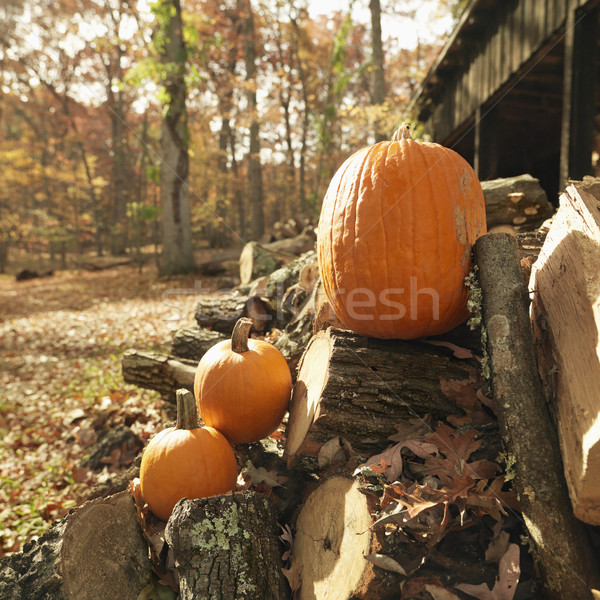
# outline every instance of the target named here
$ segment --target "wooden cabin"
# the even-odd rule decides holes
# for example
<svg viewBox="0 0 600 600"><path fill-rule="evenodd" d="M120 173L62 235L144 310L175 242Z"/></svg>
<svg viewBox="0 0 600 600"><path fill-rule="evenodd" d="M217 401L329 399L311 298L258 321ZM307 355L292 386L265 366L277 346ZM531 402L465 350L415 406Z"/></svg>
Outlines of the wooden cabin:
<svg viewBox="0 0 600 600"><path fill-rule="evenodd" d="M588 174L600 175L599 153L600 148L600 73L598 62L600 0L472 0L410 104L410 114L423 123L431 139L454 149L469 160L482 180L528 173L539 179L549 198L555 201L566 179L579 179Z"/></svg>

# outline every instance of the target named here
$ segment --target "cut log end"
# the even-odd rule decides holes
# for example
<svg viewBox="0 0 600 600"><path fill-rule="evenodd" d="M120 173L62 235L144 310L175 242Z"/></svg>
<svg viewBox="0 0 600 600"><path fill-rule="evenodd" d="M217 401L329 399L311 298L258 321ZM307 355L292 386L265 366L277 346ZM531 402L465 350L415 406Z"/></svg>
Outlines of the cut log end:
<svg viewBox="0 0 600 600"><path fill-rule="evenodd" d="M298 561L301 574L300 600L314 600L324 598L334 600L355 597L361 587L365 586L372 573L372 567L365 557L370 551L372 535L370 529L372 520L365 495L360 492L357 481L343 476L337 476L329 479L309 496L298 517L296 535L294 543L294 555Z"/></svg>

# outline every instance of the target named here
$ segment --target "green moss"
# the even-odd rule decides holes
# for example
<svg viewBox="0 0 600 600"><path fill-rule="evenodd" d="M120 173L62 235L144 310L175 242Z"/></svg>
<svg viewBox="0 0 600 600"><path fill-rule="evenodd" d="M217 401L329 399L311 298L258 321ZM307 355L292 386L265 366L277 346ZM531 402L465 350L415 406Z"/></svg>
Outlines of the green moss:
<svg viewBox="0 0 600 600"><path fill-rule="evenodd" d="M201 550L221 550L228 551L231 549L230 538L236 536L239 531L239 510L235 503L226 508L219 517L207 518L193 525L192 530L193 534L197 536L196 545Z"/></svg>
<svg viewBox="0 0 600 600"><path fill-rule="evenodd" d="M487 331L483 323L482 315L483 295L477 276L478 266L474 265L470 273L465 279L465 284L469 291L469 296L467 304L468 310L472 313L468 321L468 325L471 330L475 330L479 328L481 338L482 354L483 354L481 363L482 369L482 374L485 380L490 380L491 374L489 360L489 356L487 352Z"/></svg>
<svg viewBox="0 0 600 600"><path fill-rule="evenodd" d="M504 463L505 477L505 483L515 478L515 466L517 462L516 458L513 454L502 452L498 458L498 462Z"/></svg>

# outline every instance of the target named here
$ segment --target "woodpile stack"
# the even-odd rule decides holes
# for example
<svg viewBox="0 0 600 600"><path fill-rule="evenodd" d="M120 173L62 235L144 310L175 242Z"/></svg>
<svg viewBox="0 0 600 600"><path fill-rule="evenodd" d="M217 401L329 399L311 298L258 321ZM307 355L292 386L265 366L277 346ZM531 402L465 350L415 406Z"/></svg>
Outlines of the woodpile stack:
<svg viewBox="0 0 600 600"><path fill-rule="evenodd" d="M488 217L512 225L510 233L491 233L479 238L474 248L475 274L469 277L473 314L470 323L440 336L409 341L372 339L344 329L331 310L323 292L312 246L296 256L270 255L284 261L265 274L250 268L251 280L228 293L198 300L195 325L178 330L166 355L128 351L122 360L125 380L158 390L171 402L178 387L192 389L196 363L215 344L227 338L240 316L253 319L254 335L271 341L287 359L294 382L289 411L280 430L262 442L234 447L242 473L236 493L200 500L181 500L167 523L159 523L137 497L140 520L152 548L154 571L187 598L292 598L296 600L414 598L511 597L518 585L521 598L593 598L598 588L598 569L585 522L599 525L600 493L594 467L600 458L596 427L600 406L598 337L600 274L600 182L570 185L551 224L538 227L550 212L528 175L491 186ZM525 208L526 222L506 208ZM521 536L529 536L529 546L520 544ZM256 258L265 247L252 246Z"/></svg>
<svg viewBox="0 0 600 600"><path fill-rule="evenodd" d="M207 312L202 301L197 310L198 328L188 328L176 335L178 356L198 360L205 349L198 341L208 329L227 335L235 319L246 314L256 319L255 332L269 335L289 361L295 382L283 443L278 450L278 472L302 472L309 477L319 473L319 483L312 492L310 484L298 500L302 507L293 521L295 536L288 576L296 598L379 598L399 594L416 553L375 525L388 517L380 499L367 491L373 484L352 470L363 458L383 453L399 435L399 424L469 423L480 438L478 459L492 463L502 452L518 466L512 474L520 502L506 496L505 510L522 509L530 532L537 534L532 555L546 588L555 597L589 597L597 579L586 532L574 516L564 480L555 429L545 408L549 399L537 385L537 367L528 327L526 287L533 267L532 281L542 281L539 273L542 262L535 263L549 231L566 230L560 210L554 221L540 226L553 210L535 179L526 176L484 184L489 226L510 231L486 236L477 243L476 255L482 298L479 326L487 333L485 349L462 327L439 339L407 342L376 340L345 331L329 307L319 281L315 253L309 252L250 282L231 298L217 300L218 312L224 320L198 318ZM567 469L567 478L576 515L595 524L590 497L595 499L591 475L586 478L585 465L595 463L590 419L578 424L574 416L593 413L583 399L581 409L566 402L554 412ZM492 379L486 394L495 396L492 410L449 391L469 384L483 404L482 371ZM588 278L564 284L584 286L577 297L591 299L595 283ZM573 209L580 216L582 237L597 239L592 220ZM548 313L542 289L534 295L533 314ZM562 330L555 321L543 323L558 333L537 346L557 357L547 346ZM594 314L593 301L571 312L581 318ZM451 558L434 554L427 561L441 569ZM570 274L597 272L585 259L580 269L569 269ZM486 567L476 561L469 566L483 578ZM544 379L546 392L557 389L555 374L550 383ZM573 255L598 256L579 246ZM563 390L573 378L565 378L557 387ZM578 394L569 388L562 395L577 398ZM591 316L581 327L589 328L595 321ZM520 376L506 361L520 366ZM581 439L590 440L581 453ZM569 556L569 568L559 558ZM567 372L572 372L572 365L564 363ZM387 469L385 459L378 466Z"/></svg>

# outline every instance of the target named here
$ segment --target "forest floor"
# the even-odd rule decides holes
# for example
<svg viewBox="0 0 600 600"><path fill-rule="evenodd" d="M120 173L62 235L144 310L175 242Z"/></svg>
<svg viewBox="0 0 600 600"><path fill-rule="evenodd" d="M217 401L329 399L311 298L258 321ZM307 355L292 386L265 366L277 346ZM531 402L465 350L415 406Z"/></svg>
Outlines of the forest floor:
<svg viewBox="0 0 600 600"><path fill-rule="evenodd" d="M82 467L81 463L101 430L126 423L144 443L164 419L163 403L157 393L126 384L121 377L121 356L126 349L163 350L169 345L172 332L193 321L193 308L199 296L217 288L218 281L202 280L193 276L168 279L158 278L155 267L146 266L141 273L136 267L125 266L94 272L59 272L50 277L16 283L13 276L0 276L0 491L0 556L20 549L25 541L40 535L72 507L84 501L93 485L107 479L113 471L121 469L134 457L118 454L98 472Z"/></svg>

